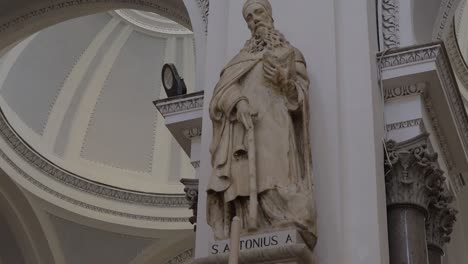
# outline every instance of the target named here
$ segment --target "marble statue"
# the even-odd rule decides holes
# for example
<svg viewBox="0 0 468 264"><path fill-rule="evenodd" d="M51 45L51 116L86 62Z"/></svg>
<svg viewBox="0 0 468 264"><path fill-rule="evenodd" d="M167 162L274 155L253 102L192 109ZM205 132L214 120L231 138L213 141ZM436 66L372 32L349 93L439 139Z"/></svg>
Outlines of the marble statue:
<svg viewBox="0 0 468 264"><path fill-rule="evenodd" d="M305 60L301 52L287 41L283 34L274 28L271 5L268 0L247 0L243 8L243 14L252 35L240 52L224 67L210 103L210 117L213 123L213 137L211 147L213 169L208 188L207 221L213 229L217 239L225 239L229 237L230 224L234 216L240 217L243 234L259 232L291 227L315 236L315 214L308 125L309 120L308 97L309 80Z"/></svg>

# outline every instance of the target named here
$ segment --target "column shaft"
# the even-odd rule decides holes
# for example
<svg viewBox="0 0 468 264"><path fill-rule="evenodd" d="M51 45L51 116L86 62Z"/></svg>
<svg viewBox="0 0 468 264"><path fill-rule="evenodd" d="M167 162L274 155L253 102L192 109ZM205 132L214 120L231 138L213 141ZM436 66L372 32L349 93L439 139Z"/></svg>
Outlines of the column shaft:
<svg viewBox="0 0 468 264"><path fill-rule="evenodd" d="M434 246L430 246L429 244L428 249L429 264L442 264L443 262L442 257L443 259L444 252L439 248Z"/></svg>
<svg viewBox="0 0 468 264"><path fill-rule="evenodd" d="M426 243L425 222L425 216L423 211L416 208L417 207L397 207L389 208L388 213L389 236L390 258L390 264L421 264L428 263L428 256Z"/></svg>

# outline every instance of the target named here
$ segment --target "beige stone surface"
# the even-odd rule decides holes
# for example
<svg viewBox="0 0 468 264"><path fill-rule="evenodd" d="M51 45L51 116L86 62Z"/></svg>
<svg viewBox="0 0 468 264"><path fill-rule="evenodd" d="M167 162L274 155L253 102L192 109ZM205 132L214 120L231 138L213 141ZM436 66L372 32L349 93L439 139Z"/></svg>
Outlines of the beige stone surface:
<svg viewBox="0 0 468 264"><path fill-rule="evenodd" d="M275 228L292 226L315 236L315 210L313 196L313 184L311 176L311 163L309 137L309 110L308 106L309 90L309 79L304 58L301 52L289 43L282 33L274 28L271 5L267 0L257 1L248 0L244 6L243 14L252 35L243 48L224 68L210 103L210 116L213 123L213 136L211 149L213 169L208 188L207 220L214 232L217 239L229 238L230 222L235 215L241 218L242 234L257 233Z"/></svg>

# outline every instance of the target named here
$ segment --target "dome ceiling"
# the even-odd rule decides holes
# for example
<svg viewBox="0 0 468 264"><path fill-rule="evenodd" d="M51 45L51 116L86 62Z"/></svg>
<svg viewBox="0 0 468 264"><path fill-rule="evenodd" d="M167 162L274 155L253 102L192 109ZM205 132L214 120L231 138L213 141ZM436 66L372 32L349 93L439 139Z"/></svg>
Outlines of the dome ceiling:
<svg viewBox="0 0 468 264"><path fill-rule="evenodd" d="M158 35L163 35L167 34L172 35L193 35L192 31L179 24L174 21L154 13L136 10L130 10L118 10L111 12L113 14L121 18L135 26L139 30L149 34Z"/></svg>
<svg viewBox="0 0 468 264"><path fill-rule="evenodd" d="M189 160L164 126L164 120L152 105L152 101L164 96L159 72L165 62L175 63L181 75L185 77L189 92L194 86L194 59L193 37L189 30L172 21L154 14L131 10L123 10L73 19L48 28L26 39L0 58L0 105L8 121L19 136L37 152L48 160L65 170L94 181L130 190L161 193L180 193L183 188L178 182L181 177L193 177L194 172Z"/></svg>

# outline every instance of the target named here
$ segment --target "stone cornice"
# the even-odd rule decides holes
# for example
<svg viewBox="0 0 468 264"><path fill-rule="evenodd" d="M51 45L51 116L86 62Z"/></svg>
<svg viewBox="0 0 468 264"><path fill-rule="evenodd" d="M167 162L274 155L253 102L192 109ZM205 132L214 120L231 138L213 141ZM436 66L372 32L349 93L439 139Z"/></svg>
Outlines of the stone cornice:
<svg viewBox="0 0 468 264"><path fill-rule="evenodd" d="M387 149L385 162L387 203L387 207L398 206L409 206L416 207L427 212L429 204L440 192L444 181L443 172L437 168L437 153L431 153L428 149L428 134L423 134L410 140L398 143L389 140L386 144Z"/></svg>
<svg viewBox="0 0 468 264"><path fill-rule="evenodd" d="M422 118L418 118L418 119L407 120L405 121L389 124L386 125L386 128L388 132L390 131L402 129L411 127L422 126L423 124L423 122Z"/></svg>
<svg viewBox="0 0 468 264"><path fill-rule="evenodd" d="M426 221L426 228L427 240L428 246L437 248L438 250L443 251L444 245L450 241L450 236L453 231L453 227L456 221L457 210L450 207L450 203L453 201L453 197L445 192L432 202L429 206L429 212L428 217Z"/></svg>
<svg viewBox="0 0 468 264"><path fill-rule="evenodd" d="M437 42L429 45L423 45L413 46L397 49L387 53L381 58L381 54L376 56L380 59L380 68L383 70L395 67L401 66L405 66L424 62L429 61L434 61L441 52L441 48L443 44L441 42Z"/></svg>
<svg viewBox="0 0 468 264"><path fill-rule="evenodd" d="M182 208L187 207L187 203L183 194L165 194L145 193L122 189L99 183L88 180L77 175L62 169L46 159L29 146L24 141L14 130L9 124L1 110L0 112L0 136L23 160L46 176L56 181L80 191L84 192L104 198L116 201L146 206L157 207ZM25 177L29 180L31 178Z"/></svg>
<svg viewBox="0 0 468 264"><path fill-rule="evenodd" d="M176 97L168 98L163 100L159 100L154 103L156 107L163 117L166 117L170 115L182 113L191 111L200 110L203 108L203 104L204 92L203 91Z"/></svg>

